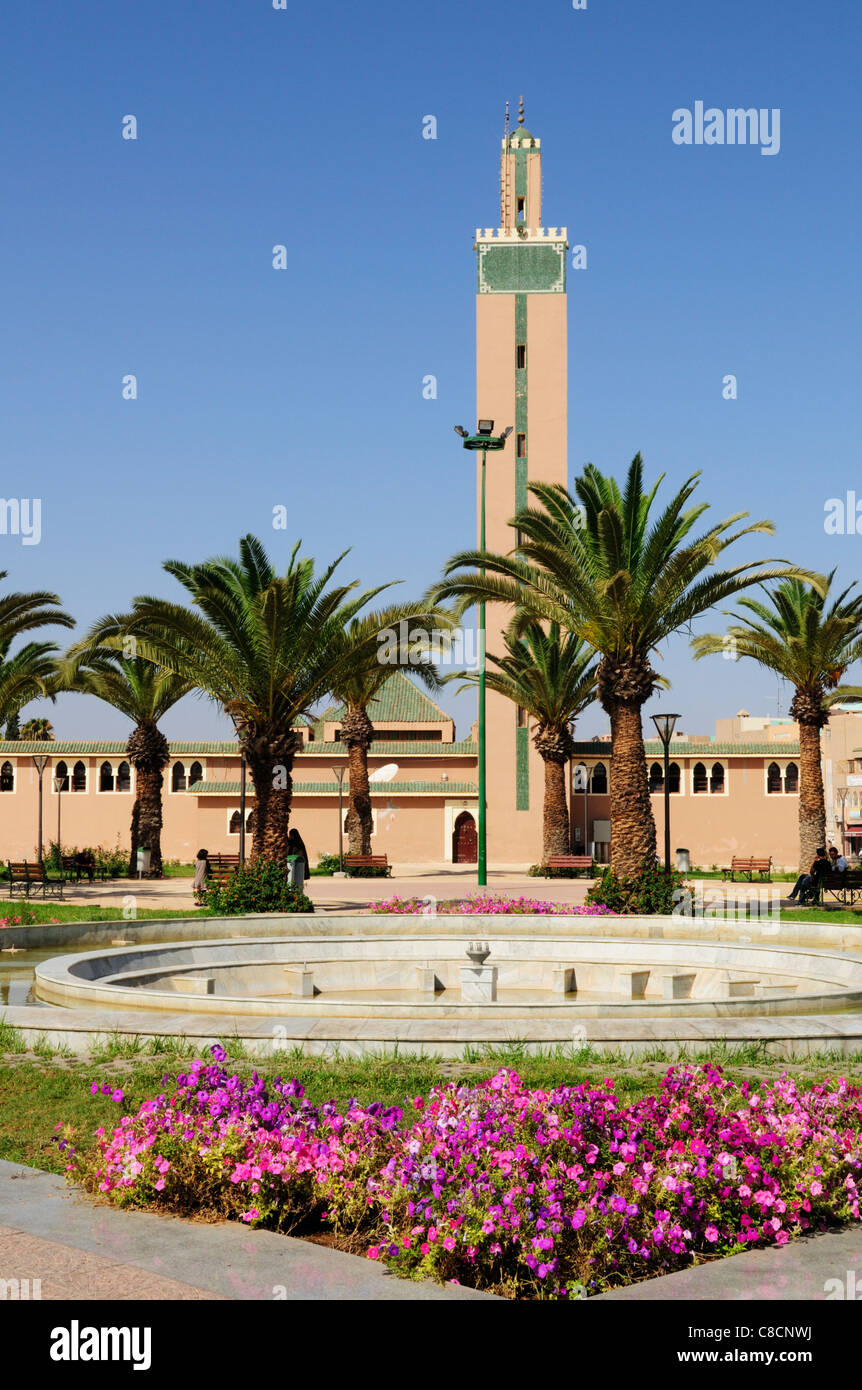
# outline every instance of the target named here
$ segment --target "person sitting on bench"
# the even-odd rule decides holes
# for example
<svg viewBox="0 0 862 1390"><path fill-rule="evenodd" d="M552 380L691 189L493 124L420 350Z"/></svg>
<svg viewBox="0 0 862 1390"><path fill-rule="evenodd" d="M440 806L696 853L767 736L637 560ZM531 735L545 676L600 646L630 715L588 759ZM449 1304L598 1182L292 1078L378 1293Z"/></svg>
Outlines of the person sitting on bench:
<svg viewBox="0 0 862 1390"><path fill-rule="evenodd" d="M823 875L831 870L831 864L824 847L819 847L808 873L799 876L789 896L790 900L795 901L798 894L800 903L804 903L809 897L815 896L819 888L819 882Z"/></svg>
<svg viewBox="0 0 862 1390"><path fill-rule="evenodd" d="M828 850L831 871L843 873L847 871L848 865L846 859L833 844Z"/></svg>

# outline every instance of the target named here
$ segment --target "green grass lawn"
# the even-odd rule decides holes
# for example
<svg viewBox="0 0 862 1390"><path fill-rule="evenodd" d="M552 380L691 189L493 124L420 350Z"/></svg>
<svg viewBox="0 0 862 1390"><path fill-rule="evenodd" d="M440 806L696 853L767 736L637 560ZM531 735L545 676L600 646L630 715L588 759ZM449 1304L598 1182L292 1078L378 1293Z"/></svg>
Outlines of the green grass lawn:
<svg viewBox="0 0 862 1390"><path fill-rule="evenodd" d="M137 908L134 918L128 918L121 907L102 907L96 904L73 905L51 901L0 900L0 921L13 919L25 912L36 923L78 921L92 922L142 919L147 918L182 918L213 915L206 910L195 907L190 893L188 909Z"/></svg>
<svg viewBox="0 0 862 1390"><path fill-rule="evenodd" d="M45 1044L35 1053L25 1053L22 1037L0 1020L0 1158L60 1172L65 1163L51 1139L58 1121L75 1127L77 1147L85 1147L97 1126L114 1126L122 1114L134 1112L143 1100L154 1097L163 1089L162 1075L185 1069L199 1050L181 1039L108 1038L85 1059L58 1054ZM232 1061L227 1065L248 1077L254 1069L261 1075L297 1077L313 1104L332 1099L343 1108L352 1096L365 1103L375 1100L398 1105L418 1095L426 1096L432 1085L456 1079L478 1084L504 1066L514 1067L529 1086L543 1089L584 1082L596 1085L612 1077L619 1096L627 1102L657 1091L671 1061L659 1050L637 1063L622 1057L558 1049L541 1056L528 1056L517 1043L495 1050L468 1048L460 1060L447 1061L393 1051L386 1056L352 1060L305 1057L295 1052L250 1061L236 1039L222 1039ZM851 1062L825 1053L794 1064L771 1060L757 1045L734 1049L716 1045L687 1059L722 1064L728 1077L739 1079L775 1079L784 1069L809 1085L840 1074L857 1083L862 1082L862 1057ZM122 1105L90 1093L92 1082L109 1082L125 1092Z"/></svg>

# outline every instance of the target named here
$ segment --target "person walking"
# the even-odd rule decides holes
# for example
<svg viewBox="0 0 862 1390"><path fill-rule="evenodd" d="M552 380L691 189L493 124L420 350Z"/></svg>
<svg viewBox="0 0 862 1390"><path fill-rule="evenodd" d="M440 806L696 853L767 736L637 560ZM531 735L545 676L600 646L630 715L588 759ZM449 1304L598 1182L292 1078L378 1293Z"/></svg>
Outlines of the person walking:
<svg viewBox="0 0 862 1390"><path fill-rule="evenodd" d="M308 854L304 843L297 829L291 828L288 834L288 855L300 855L304 863L304 878L306 882L310 877L310 868Z"/></svg>
<svg viewBox="0 0 862 1390"><path fill-rule="evenodd" d="M196 902L200 902L208 878L213 873L208 860L208 850L200 849L195 861L194 892Z"/></svg>

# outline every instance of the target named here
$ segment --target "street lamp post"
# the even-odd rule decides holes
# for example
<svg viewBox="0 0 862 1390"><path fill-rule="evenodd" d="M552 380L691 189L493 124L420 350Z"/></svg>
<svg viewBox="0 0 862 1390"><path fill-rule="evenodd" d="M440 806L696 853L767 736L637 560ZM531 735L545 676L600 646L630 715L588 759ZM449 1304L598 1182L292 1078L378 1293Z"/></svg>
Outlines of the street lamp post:
<svg viewBox="0 0 862 1390"><path fill-rule="evenodd" d="M57 817L57 839L58 855L60 858L60 865L62 868L61 831L61 798L64 780L60 775L55 775L54 782L57 799L58 814Z"/></svg>
<svg viewBox="0 0 862 1390"><path fill-rule="evenodd" d="M242 733L247 722L243 713L239 711L228 709L231 718L237 735L240 751L240 829L239 864L242 868L245 863L246 825L246 761L244 747L242 740Z"/></svg>
<svg viewBox="0 0 862 1390"><path fill-rule="evenodd" d="M43 772L49 760L49 755L32 755L32 761L37 769L39 777L38 810L38 861L41 865L43 858Z"/></svg>
<svg viewBox="0 0 862 1390"><path fill-rule="evenodd" d="M478 827L477 880L479 888L487 885L486 785L486 625L485 602L479 603L479 684L478 702L479 728L478 804L479 823ZM486 455L488 451L501 451L513 429L510 425L499 437L493 434L494 420L479 419L476 435L470 435L464 427L455 425L455 430L462 438L463 447L468 450L481 452L480 511L480 551L484 552L486 544L485 524L486 474ZM485 571L483 566L479 573L484 578Z"/></svg>
<svg viewBox="0 0 862 1390"><path fill-rule="evenodd" d="M663 746L664 756L664 819L665 865L666 871L670 871L670 801L669 778L669 746L676 723L680 716L676 714L658 714L651 716Z"/></svg>
<svg viewBox="0 0 862 1390"><path fill-rule="evenodd" d="M337 767L332 769L333 773L337 780L338 784L338 815L339 837L339 872L343 874L343 780L345 771L344 767Z"/></svg>
<svg viewBox="0 0 862 1390"><path fill-rule="evenodd" d="M837 790L837 796L840 802L841 814L841 852L842 856L846 856L846 803L849 789L845 786Z"/></svg>

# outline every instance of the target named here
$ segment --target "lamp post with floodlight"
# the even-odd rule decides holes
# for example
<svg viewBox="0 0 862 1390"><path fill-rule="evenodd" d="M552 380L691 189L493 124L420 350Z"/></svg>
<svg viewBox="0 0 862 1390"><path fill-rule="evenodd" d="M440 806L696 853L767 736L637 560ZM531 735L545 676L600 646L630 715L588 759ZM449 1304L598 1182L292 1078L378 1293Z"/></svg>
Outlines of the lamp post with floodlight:
<svg viewBox="0 0 862 1390"><path fill-rule="evenodd" d="M670 800L669 777L669 747L676 723L680 715L672 714L657 714L651 716L663 746L664 754L664 818L665 866L666 870L670 871Z"/></svg>
<svg viewBox="0 0 862 1390"><path fill-rule="evenodd" d="M487 884L486 787L486 657L485 653L486 631L485 602L479 605L479 669L478 692L479 740L478 789L478 814L477 883L481 887ZM494 420L479 419L476 434L470 435L463 426L455 426L455 431L461 436L463 447L470 451L481 452L480 499L480 551L485 552L486 455L488 451L501 451L513 429L510 425L499 437L493 434ZM485 571L483 566L479 573L484 578Z"/></svg>

